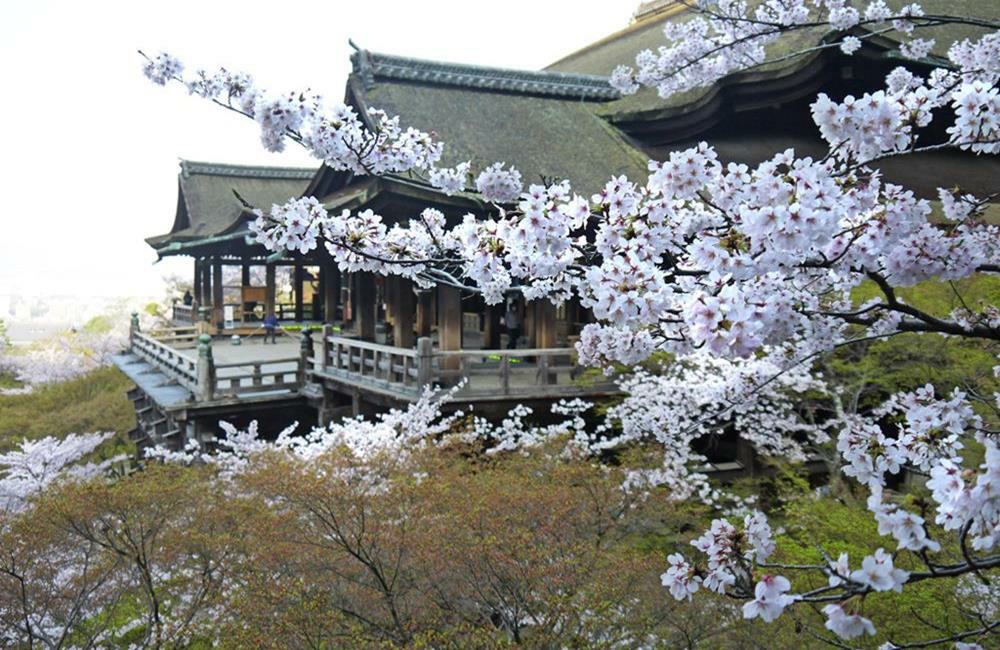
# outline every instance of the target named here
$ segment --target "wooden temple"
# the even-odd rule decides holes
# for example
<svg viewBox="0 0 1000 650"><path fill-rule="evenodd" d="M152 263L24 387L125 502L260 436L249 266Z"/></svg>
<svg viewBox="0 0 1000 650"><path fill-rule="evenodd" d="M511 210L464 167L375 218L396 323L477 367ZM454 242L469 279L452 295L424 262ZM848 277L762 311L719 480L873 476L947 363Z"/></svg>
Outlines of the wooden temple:
<svg viewBox="0 0 1000 650"><path fill-rule="evenodd" d="M192 260L193 301L174 306L175 330L159 337L134 330L131 347L118 363L137 383L138 443L181 446L188 438L211 439L218 419L323 422L343 414L369 412L414 401L426 386L465 383L454 404L506 410L513 401L546 404L563 397L603 397L614 393L616 387L575 366L574 342L592 315L574 300L557 307L545 301L523 302L515 291L510 297L520 312L523 336L512 343L501 324L504 307L487 307L479 296L448 287L420 290L409 281L364 273L342 274L322 249L305 254L268 252L254 241L247 227L253 216L234 195L262 208L300 196L317 197L330 211L371 209L390 222L413 219L425 207L438 208L452 224L468 213L484 217L491 209L470 192L447 196L421 180L405 176L367 177L322 167L312 170L182 161L177 204L172 230L146 241L161 256L186 256ZM851 58L833 47L786 59L782 49L800 48L803 42L778 39L771 51L781 62L752 72L732 75L712 87L663 100L652 89L622 97L608 84L607 75L617 65L631 62L638 51L659 46L665 21L686 19L684 4L658 0L642 4L631 25L539 71L510 70L422 60L355 50L344 96L362 117L371 106L399 116L403 125L435 132L446 145L443 164L507 162L520 170L526 183L567 177L581 195L596 192L614 175L645 179L648 161L703 140L714 144L722 160L755 164L792 145L798 153L821 155L825 150L809 114L809 104L820 91L836 99L878 89L887 72L902 63L925 75L941 60L903 62L890 33L870 40ZM999 157L941 151L901 163L890 158L881 166L884 176L933 199L937 187L957 185L973 193L991 192L1000 172ZM285 332L278 346L262 345L261 320L275 314ZM932 124L927 141L945 138L943 119ZM809 34L818 43L829 34Z"/></svg>

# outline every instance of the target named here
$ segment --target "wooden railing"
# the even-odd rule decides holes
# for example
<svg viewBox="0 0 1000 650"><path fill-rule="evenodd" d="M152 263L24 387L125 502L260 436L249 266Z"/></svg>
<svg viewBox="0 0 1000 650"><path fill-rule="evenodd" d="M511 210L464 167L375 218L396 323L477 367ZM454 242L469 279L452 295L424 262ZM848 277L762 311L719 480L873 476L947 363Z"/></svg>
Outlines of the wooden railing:
<svg viewBox="0 0 1000 650"><path fill-rule="evenodd" d="M184 324L195 324L197 317L197 307L194 305L188 305L181 303L173 303L172 317L173 323Z"/></svg>
<svg viewBox="0 0 1000 650"><path fill-rule="evenodd" d="M324 335L319 363L313 370L361 384L376 385L393 390L407 392L417 392L423 384L428 383L431 357L417 349L398 348L349 338Z"/></svg>
<svg viewBox="0 0 1000 650"><path fill-rule="evenodd" d="M464 387L459 394L465 396L484 396L495 395L529 397L543 397L579 392L581 387L575 380L582 370L574 361L577 352L572 348L538 348L536 349L436 351L433 374L436 381L444 380L448 384L464 381Z"/></svg>
<svg viewBox="0 0 1000 650"><path fill-rule="evenodd" d="M134 330L131 334L131 348L134 354L155 366L162 372L182 386L193 391L198 390L198 377L196 361L183 355L167 345L147 335Z"/></svg>
<svg viewBox="0 0 1000 650"><path fill-rule="evenodd" d="M301 356L263 361L214 364L214 384L212 394L213 399L238 396L256 393L284 390L292 391L300 389L303 374Z"/></svg>
<svg viewBox="0 0 1000 650"><path fill-rule="evenodd" d="M419 395L424 386L435 384L449 386L464 383L457 396L487 399L493 397L541 398L580 394L589 390L612 390L612 385L583 384L578 379L582 369L575 363L576 353L573 348L519 349L511 350L434 350L430 339L420 338L415 349L400 348L332 335L326 329L322 338L319 360L312 371L318 375L339 380L350 385L387 391L403 398L412 399Z"/></svg>

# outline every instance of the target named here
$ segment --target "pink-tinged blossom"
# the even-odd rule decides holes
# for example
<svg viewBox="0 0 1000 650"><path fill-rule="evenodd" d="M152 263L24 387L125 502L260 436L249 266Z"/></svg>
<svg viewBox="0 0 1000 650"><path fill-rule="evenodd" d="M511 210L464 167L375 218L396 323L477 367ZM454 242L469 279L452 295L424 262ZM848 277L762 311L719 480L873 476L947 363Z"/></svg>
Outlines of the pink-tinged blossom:
<svg viewBox="0 0 1000 650"><path fill-rule="evenodd" d="M824 607L822 611L828 617L825 627L844 639L852 639L867 634L871 636L875 635L875 628L870 620L859 615L846 613L841 604L831 604Z"/></svg>
<svg viewBox="0 0 1000 650"><path fill-rule="evenodd" d="M790 582L784 576L777 576L765 575L757 584L754 591L754 599L744 604L743 609L743 615L745 619L751 619L759 617L766 622L772 622L783 612L785 608L795 602L796 597L787 594L791 587Z"/></svg>
<svg viewBox="0 0 1000 650"><path fill-rule="evenodd" d="M903 586L909 578L909 572L894 567L892 556L879 547L873 555L868 556L863 559L861 568L851 573L851 581L864 585L876 591L884 591L893 590L901 593Z"/></svg>
<svg viewBox="0 0 1000 650"><path fill-rule="evenodd" d="M513 168L504 169L504 163L495 163L482 171L475 179L476 189L486 201L497 203L506 203L516 200L522 191L521 173Z"/></svg>

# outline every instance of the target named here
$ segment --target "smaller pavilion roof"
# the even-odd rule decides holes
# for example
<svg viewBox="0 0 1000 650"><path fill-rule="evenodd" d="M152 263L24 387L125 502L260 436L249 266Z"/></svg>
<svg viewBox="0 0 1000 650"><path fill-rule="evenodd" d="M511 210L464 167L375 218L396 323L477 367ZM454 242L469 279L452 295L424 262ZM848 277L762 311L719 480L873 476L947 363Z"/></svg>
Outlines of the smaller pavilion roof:
<svg viewBox="0 0 1000 650"><path fill-rule="evenodd" d="M315 169L302 168L236 165L181 160L178 178L178 198L174 223L169 233L146 239L147 244L160 251L171 244L205 240L233 233L247 220L248 214L233 192L237 192L251 204L267 208L273 203L281 203L290 198L301 196L315 173Z"/></svg>

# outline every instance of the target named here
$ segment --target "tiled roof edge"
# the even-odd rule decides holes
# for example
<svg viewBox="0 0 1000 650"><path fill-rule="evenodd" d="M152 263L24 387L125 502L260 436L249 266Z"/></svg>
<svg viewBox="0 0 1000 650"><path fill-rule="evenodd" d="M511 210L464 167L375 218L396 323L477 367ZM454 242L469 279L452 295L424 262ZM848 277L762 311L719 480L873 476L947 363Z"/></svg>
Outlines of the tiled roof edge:
<svg viewBox="0 0 1000 650"><path fill-rule="evenodd" d="M373 87L377 78L393 79L486 90L501 91L555 97L602 101L617 99L621 95L609 83L608 78L602 76L553 72L516 70L423 60L358 50L352 56L353 69L367 89Z"/></svg>
<svg viewBox="0 0 1000 650"><path fill-rule="evenodd" d="M193 174L236 177L245 178L289 179L296 180L300 179L307 180L311 179L316 173L316 169L304 168L265 166L254 166L182 160L180 164L182 177L188 177Z"/></svg>

